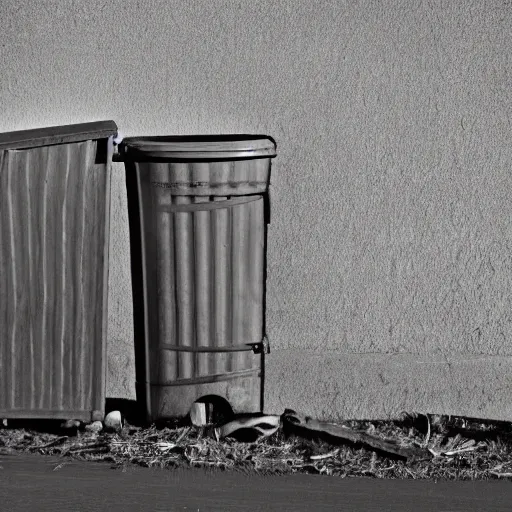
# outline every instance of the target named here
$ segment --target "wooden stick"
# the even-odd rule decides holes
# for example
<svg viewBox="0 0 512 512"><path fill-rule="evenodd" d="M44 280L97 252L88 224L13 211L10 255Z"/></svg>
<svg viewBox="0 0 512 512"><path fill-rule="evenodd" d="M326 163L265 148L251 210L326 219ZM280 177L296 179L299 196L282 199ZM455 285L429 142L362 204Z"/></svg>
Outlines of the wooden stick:
<svg viewBox="0 0 512 512"><path fill-rule="evenodd" d="M68 436L61 436L46 444L37 446L33 446L29 448L31 451L34 450L44 449L55 446L64 442L68 439Z"/></svg>
<svg viewBox="0 0 512 512"><path fill-rule="evenodd" d="M417 447L403 447L398 445L393 441L385 440L363 433L354 431L349 428L325 422L318 421L309 417L290 411L284 411L283 419L293 426L297 426L312 431L323 433L343 441L349 441L353 443L360 443L374 449L412 461L423 460L432 458L431 454L427 450Z"/></svg>
<svg viewBox="0 0 512 512"><path fill-rule="evenodd" d="M107 446L94 446L90 447L84 447L80 449L72 450L68 452L74 455L78 455L86 453L106 453L110 451L109 447Z"/></svg>
<svg viewBox="0 0 512 512"><path fill-rule="evenodd" d="M104 453L110 450L108 443L104 442L100 442L98 443L88 444L80 446L71 447L64 451L60 456L64 456L69 454L78 455L84 453Z"/></svg>

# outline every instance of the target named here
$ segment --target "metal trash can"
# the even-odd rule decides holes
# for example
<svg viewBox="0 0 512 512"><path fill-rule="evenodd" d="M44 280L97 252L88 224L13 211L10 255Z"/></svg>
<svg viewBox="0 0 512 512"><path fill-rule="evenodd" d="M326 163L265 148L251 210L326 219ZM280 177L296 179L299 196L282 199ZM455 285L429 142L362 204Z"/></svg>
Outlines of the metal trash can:
<svg viewBox="0 0 512 512"><path fill-rule="evenodd" d="M264 353L267 349L264 320L266 247L266 225L268 221L268 192L271 159L276 156L276 145L272 138L261 135L138 137L124 139L119 148L119 159L125 162L127 174L136 173L138 191L144 304L144 342L136 339L136 377L137 400L144 405L149 420L186 416L195 400L211 395L227 399L235 412L256 412L262 409L261 375Z"/></svg>
<svg viewBox="0 0 512 512"><path fill-rule="evenodd" d="M110 188L110 174L114 135L118 130L113 120L5 133L0 135L0 418L53 418L91 420L103 419L105 403L105 364Z"/></svg>

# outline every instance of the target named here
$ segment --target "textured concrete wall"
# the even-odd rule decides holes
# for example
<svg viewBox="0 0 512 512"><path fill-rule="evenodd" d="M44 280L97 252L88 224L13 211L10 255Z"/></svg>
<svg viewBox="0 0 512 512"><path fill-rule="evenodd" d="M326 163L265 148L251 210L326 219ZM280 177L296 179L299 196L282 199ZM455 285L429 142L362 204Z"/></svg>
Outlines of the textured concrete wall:
<svg viewBox="0 0 512 512"><path fill-rule="evenodd" d="M399 1L219 0L177 1L59 1L19 2L4 0L0 7L2 26L0 37L2 131L113 118L126 135L234 132L268 133L277 139L279 155L273 164L272 219L269 236L267 327L273 350L267 360L266 407L270 412L291 406L326 418L391 416L401 410L424 410L511 419L512 248L512 4L509 0ZM109 332L109 396L134 397L133 353L127 220L123 168L116 164L113 181Z"/></svg>

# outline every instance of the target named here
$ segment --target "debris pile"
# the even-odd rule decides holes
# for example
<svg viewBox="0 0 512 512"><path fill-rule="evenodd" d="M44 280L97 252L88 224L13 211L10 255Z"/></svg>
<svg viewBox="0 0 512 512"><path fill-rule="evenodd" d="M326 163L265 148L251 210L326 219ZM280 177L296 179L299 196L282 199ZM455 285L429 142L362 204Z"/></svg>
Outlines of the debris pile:
<svg viewBox="0 0 512 512"><path fill-rule="evenodd" d="M189 466L268 474L302 472L332 475L341 477L368 476L379 478L477 479L512 478L512 424L456 417L415 414L406 414L394 421L347 421L337 424L322 422L287 409L282 416L249 415L239 416L221 424L208 423L205 415L199 410L188 419L145 428L124 423L119 412L108 415L104 423L96 422L86 425L76 422L67 422L52 430L48 425L11 422L0 428L0 454L20 451L108 462L115 468L131 464L172 468Z"/></svg>

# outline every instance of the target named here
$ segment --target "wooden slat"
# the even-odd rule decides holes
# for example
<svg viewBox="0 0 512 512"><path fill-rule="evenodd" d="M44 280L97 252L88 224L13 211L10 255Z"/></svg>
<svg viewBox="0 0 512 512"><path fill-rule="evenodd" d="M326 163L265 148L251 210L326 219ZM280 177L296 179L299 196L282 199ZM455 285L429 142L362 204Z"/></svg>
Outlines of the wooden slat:
<svg viewBox="0 0 512 512"><path fill-rule="evenodd" d="M102 411L104 406L106 321L107 315L108 230L110 185L110 158L113 146L109 140L106 159L103 140L89 140L76 143L0 152L0 289L3 293L0 305L0 417L61 417L67 411L82 411L80 418L90 418L93 410Z"/></svg>
<svg viewBox="0 0 512 512"><path fill-rule="evenodd" d="M56 126L26 130L0 133L0 150L5 149L22 149L51 145L106 138L117 133L118 128L113 120L87 123Z"/></svg>

